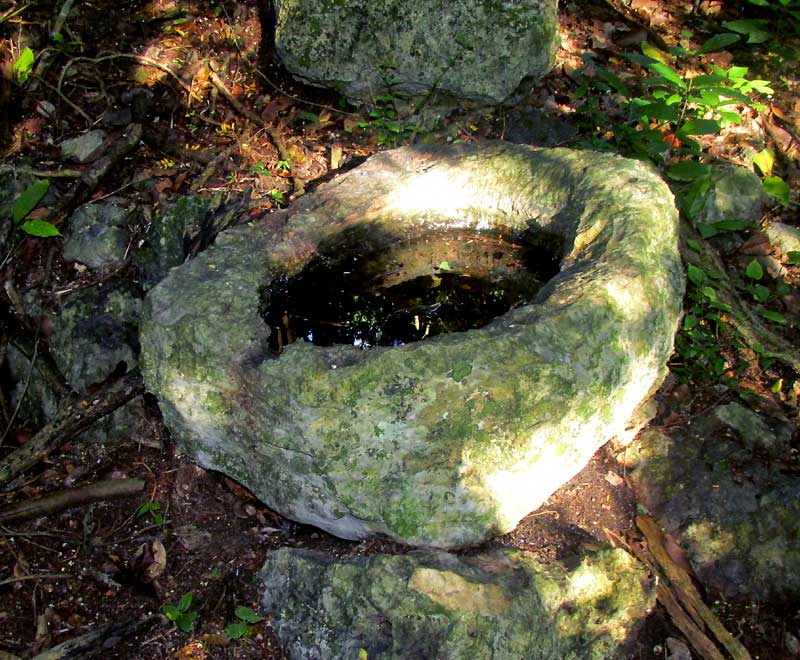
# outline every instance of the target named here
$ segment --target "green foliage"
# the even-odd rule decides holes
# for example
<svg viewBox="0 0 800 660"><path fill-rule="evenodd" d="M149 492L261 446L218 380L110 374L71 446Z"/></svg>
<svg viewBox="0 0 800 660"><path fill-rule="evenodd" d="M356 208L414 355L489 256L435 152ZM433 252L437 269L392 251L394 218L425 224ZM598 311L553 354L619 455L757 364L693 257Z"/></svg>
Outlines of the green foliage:
<svg viewBox="0 0 800 660"><path fill-rule="evenodd" d="M50 185L49 180L41 179L34 182L23 191L15 201L12 211L14 223L24 232L35 237L49 237L61 235L58 229L52 223L42 220L34 220L22 222L36 207L46 194Z"/></svg>
<svg viewBox="0 0 800 660"><path fill-rule="evenodd" d="M276 188L273 188L269 194L272 199L277 203L281 205L285 205L287 203L285 197L284 193Z"/></svg>
<svg viewBox="0 0 800 660"><path fill-rule="evenodd" d="M726 314L730 311L730 307L719 300L714 284L715 276L692 264L688 264L687 271L689 282L688 297L689 307L676 341L676 348L679 359L671 367L684 382L693 381L697 382L721 380L729 380L732 366L722 353L722 339L736 343L734 331L727 323Z"/></svg>
<svg viewBox="0 0 800 660"><path fill-rule="evenodd" d="M411 131L399 120L399 116L394 96L387 95L376 97L373 109L368 115L368 119L358 122L358 126L363 129L370 128L377 132L378 139L378 145L394 145Z"/></svg>
<svg viewBox="0 0 800 660"><path fill-rule="evenodd" d="M642 93L637 95L612 71L595 65L590 59L585 59L585 66L572 77L580 84L575 95L583 102L578 111L579 125L595 135L589 143L594 148L612 149L621 153L662 164L675 156L701 156L702 149L695 137L720 134L727 126L742 121L737 107L746 106L762 109L762 105L752 98L753 94L772 94L769 81L748 78L748 68L735 66L725 68L712 65L708 74L682 76L670 63L676 57L694 56L717 49L738 39L735 35L717 35L706 42L698 52L681 46L673 47L671 54L664 53L643 42L641 46L642 53L627 53L626 58L652 74L643 81ZM690 176L693 180L699 174L677 170L674 178ZM608 96L613 95L618 107L609 109ZM611 117L614 111L620 116Z"/></svg>
<svg viewBox="0 0 800 660"><path fill-rule="evenodd" d="M194 628L198 614L196 611L191 611L194 598L192 593L185 593L176 605L169 604L162 606L161 611L180 630L187 633L191 632Z"/></svg>
<svg viewBox="0 0 800 660"><path fill-rule="evenodd" d="M269 170L266 166L263 161L259 161L250 167L250 171L258 175L263 176L273 176Z"/></svg>
<svg viewBox="0 0 800 660"><path fill-rule="evenodd" d="M136 513L136 518L141 518L149 514L152 516L153 523L159 527L162 527L164 523L164 518L161 509L161 504L155 501L150 501L141 506Z"/></svg>
<svg viewBox="0 0 800 660"><path fill-rule="evenodd" d="M33 67L35 59L34 53L30 47L25 47L13 63L12 70L15 80L21 85L26 83L33 71Z"/></svg>
<svg viewBox="0 0 800 660"><path fill-rule="evenodd" d="M226 626L225 631L227 635L233 639L239 639L249 632L251 626L263 620L263 618L254 612L251 608L241 606L236 608L235 613L238 620Z"/></svg>

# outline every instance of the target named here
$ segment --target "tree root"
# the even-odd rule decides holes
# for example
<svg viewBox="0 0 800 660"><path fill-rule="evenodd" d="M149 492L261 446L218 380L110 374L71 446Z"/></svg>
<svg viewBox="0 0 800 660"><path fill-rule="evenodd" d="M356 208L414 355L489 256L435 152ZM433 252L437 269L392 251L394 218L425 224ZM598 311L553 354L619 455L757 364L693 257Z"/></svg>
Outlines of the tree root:
<svg viewBox="0 0 800 660"><path fill-rule="evenodd" d="M84 505L88 503L120 497L126 497L140 493L145 488L145 481L140 479L114 479L99 482L79 488L66 489L37 498L18 503L0 511L0 523L5 523L25 520L55 513L67 509Z"/></svg>

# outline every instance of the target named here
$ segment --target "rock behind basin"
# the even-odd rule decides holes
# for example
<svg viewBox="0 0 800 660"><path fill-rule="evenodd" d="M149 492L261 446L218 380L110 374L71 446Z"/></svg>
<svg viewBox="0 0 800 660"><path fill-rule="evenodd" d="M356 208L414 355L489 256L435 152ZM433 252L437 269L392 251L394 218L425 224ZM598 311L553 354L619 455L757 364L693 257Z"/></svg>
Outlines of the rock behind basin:
<svg viewBox="0 0 800 660"><path fill-rule="evenodd" d="M647 165L607 154L495 144L408 148L382 153L302 199L284 213L284 225L277 232L257 223L226 231L207 252L175 270L147 296L141 330L142 368L149 389L158 396L166 423L188 456L241 482L279 513L351 540L381 533L412 544L446 547L475 542L509 530L579 471L606 440L623 432L634 410L663 379L681 309L684 280L677 248L677 214L668 188ZM481 329L449 334L395 348L318 347L298 340L276 358L268 347L269 329L260 317L265 287L277 278L295 275L330 241L350 232L372 250L401 237L455 227L516 232L538 228L564 237L562 269L527 305L509 311Z"/></svg>

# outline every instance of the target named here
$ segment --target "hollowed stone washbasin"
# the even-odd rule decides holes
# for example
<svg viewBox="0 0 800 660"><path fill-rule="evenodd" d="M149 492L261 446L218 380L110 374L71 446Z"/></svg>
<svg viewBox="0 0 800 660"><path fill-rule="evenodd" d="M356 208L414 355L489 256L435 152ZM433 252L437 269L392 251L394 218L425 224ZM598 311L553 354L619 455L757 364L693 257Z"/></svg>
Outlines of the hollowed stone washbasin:
<svg viewBox="0 0 800 660"><path fill-rule="evenodd" d="M677 250L677 215L668 188L647 165L607 154L490 143L439 147L409 147L382 153L296 202L276 223L242 226L223 233L208 251L175 270L147 297L141 332L143 370L148 388L158 396L165 421L185 453L204 466L232 476L282 515L355 540L378 532L415 545L451 546L472 543L511 529L582 468L605 441L622 432L635 409L663 379L680 313L685 281ZM563 256L558 273L525 304L517 304L482 327L389 346L315 345L300 338L275 355L262 315L280 283L299 275L319 256L390 253L386 262L401 263L422 251L427 235L509 237L510 244L541 231L557 236ZM411 270L434 276L479 262L448 242L444 255L430 249ZM481 248L487 259L501 256Z"/></svg>

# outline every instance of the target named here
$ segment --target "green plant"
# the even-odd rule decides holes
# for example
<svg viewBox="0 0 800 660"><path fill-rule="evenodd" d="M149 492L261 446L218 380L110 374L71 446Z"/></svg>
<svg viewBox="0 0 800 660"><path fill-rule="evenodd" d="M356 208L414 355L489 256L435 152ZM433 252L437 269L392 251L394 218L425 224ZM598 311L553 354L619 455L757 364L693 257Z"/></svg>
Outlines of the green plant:
<svg viewBox="0 0 800 660"><path fill-rule="evenodd" d="M192 593L185 593L176 605L169 604L162 606L161 610L166 617L175 624L176 627L182 631L187 633L192 631L196 622L198 615L197 611L191 611L194 598Z"/></svg>
<svg viewBox="0 0 800 660"><path fill-rule="evenodd" d="M238 620L226 626L225 631L227 635L233 639L239 639L249 632L251 626L263 620L263 618L254 612L251 608L241 606L236 608L235 615Z"/></svg>
<svg viewBox="0 0 800 660"><path fill-rule="evenodd" d="M774 291L764 284L764 271L758 260L754 259L746 266L745 275L747 280L744 286L745 291L749 293L757 304L763 305L775 297L785 295L790 292L789 286L785 282L780 281L775 284ZM765 319L778 324L785 324L786 320L784 316L778 312L768 309L758 308L757 313Z"/></svg>
<svg viewBox="0 0 800 660"><path fill-rule="evenodd" d="M363 129L370 128L376 131L378 138L378 145L393 145L409 131L399 119L399 114L396 107L396 101L394 97L389 95L383 95L376 98L372 109L368 114L368 119L360 121L356 124Z"/></svg>
<svg viewBox="0 0 800 660"><path fill-rule="evenodd" d="M259 161L255 164L250 166L250 171L261 176L273 176L269 170L266 166L263 161Z"/></svg>
<svg viewBox="0 0 800 660"><path fill-rule="evenodd" d="M49 189L50 183L48 179L39 179L26 188L15 201L12 212L14 223L24 232L30 235L40 237L48 237L61 235L58 229L52 223L41 220L30 220L23 222L44 197Z"/></svg>
<svg viewBox="0 0 800 660"><path fill-rule="evenodd" d="M694 381L728 380L733 366L723 354L723 339L737 346L738 340L732 327L727 323L726 316L731 310L729 306L719 300L714 284L714 275L692 264L687 265L687 274L689 285L687 295L689 306L676 340L676 350L679 358L671 367L683 382Z"/></svg>
<svg viewBox="0 0 800 660"><path fill-rule="evenodd" d="M136 513L136 519L141 518L150 513L154 524L161 528L164 523L164 518L161 509L161 504L155 501L149 501L139 508Z"/></svg>
<svg viewBox="0 0 800 660"><path fill-rule="evenodd" d="M284 193L276 188L273 188L269 194L272 199L276 202L281 205L285 205L286 201Z"/></svg>
<svg viewBox="0 0 800 660"><path fill-rule="evenodd" d="M35 59L34 53L30 47L25 47L15 60L12 66L12 72L17 83L21 85L26 83L33 71L33 67Z"/></svg>

